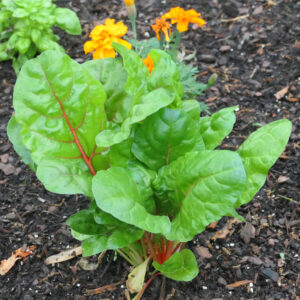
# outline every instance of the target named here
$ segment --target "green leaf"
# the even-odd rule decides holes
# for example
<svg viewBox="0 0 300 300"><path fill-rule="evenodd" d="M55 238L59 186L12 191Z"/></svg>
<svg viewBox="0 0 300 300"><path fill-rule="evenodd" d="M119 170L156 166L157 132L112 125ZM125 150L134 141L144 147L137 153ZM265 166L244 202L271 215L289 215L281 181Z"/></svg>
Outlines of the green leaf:
<svg viewBox="0 0 300 300"><path fill-rule="evenodd" d="M155 187L165 192L164 202L160 204L166 211L177 211L177 213L171 224L171 231L165 235L168 240L177 240L185 242L193 239L194 235L199 233L204 230L207 225L219 219L225 215L237 215L234 208L237 199L244 189L246 177L243 165L241 159L237 153L225 150L215 151L191 152L173 162L168 166L162 168L159 172L157 182L154 183Z"/></svg>
<svg viewBox="0 0 300 300"><path fill-rule="evenodd" d="M157 49L153 49L150 51L150 55L153 60L154 64L154 68L149 79L148 87L150 90L155 88L162 87L171 92L175 94L175 98L173 106L176 108L181 108L182 104L182 98L184 93L182 85L180 78L180 73L175 63L170 56L164 51Z"/></svg>
<svg viewBox="0 0 300 300"><path fill-rule="evenodd" d="M233 107L225 108L220 110L212 115L208 117L200 118L200 131L204 141L206 149L210 150L218 146L222 141L232 130L234 124L236 120L234 110L238 107L236 106Z"/></svg>
<svg viewBox="0 0 300 300"><path fill-rule="evenodd" d="M175 253L167 260L162 264L156 263L158 262L153 262L153 266L156 270L160 271L163 275L171 279L178 281L190 281L197 276L199 271L196 259L192 251L188 249L185 249L180 252Z"/></svg>
<svg viewBox="0 0 300 300"><path fill-rule="evenodd" d="M95 137L105 126L106 120L104 110L105 93L100 83L86 72L85 68L70 59L67 55L57 51L46 51L37 58L29 61L24 65L16 82L14 93L15 118L22 128L21 133L25 147L30 151L34 162L38 164L43 160L59 160L67 165L58 172L67 172L69 181L69 175L75 176L73 184L78 184L74 171L82 170L79 176L83 176L82 162L86 164L84 177L88 178L89 174L107 166L107 159L102 157L103 148L98 148L95 144ZM58 183L57 189L52 192L62 193L67 189ZM46 172L45 167L48 163L42 167L43 173ZM47 182L49 181L43 176Z"/></svg>
<svg viewBox="0 0 300 300"><path fill-rule="evenodd" d="M196 148L195 150L204 150L204 144L200 135L197 124L189 115L182 110L174 109L164 108L146 119L142 125L138 126L135 132L132 148L133 154L142 162L152 169L156 170L163 166L168 164L188 152Z"/></svg>
<svg viewBox="0 0 300 300"><path fill-rule="evenodd" d="M126 139L130 136L132 125L144 120L148 116L156 112L161 108L172 104L174 107L181 106L181 95L182 89L177 69L175 64L172 60L170 56L161 51L155 50L150 51L153 58L156 70L152 72L150 78L148 70L139 56L122 45L114 43L114 48L122 55L124 68L128 73L128 78L125 87L126 92L134 98L123 103L127 108L127 115L123 122L119 126L106 130L99 134L96 140L97 144L106 148L119 143Z"/></svg>
<svg viewBox="0 0 300 300"><path fill-rule="evenodd" d="M20 53L21 54L23 54L27 52L31 44L31 40L28 38L19 38L16 44L16 47Z"/></svg>
<svg viewBox="0 0 300 300"><path fill-rule="evenodd" d="M21 128L20 124L17 123L14 115L13 115L10 120L8 124L7 130L7 134L10 140L13 145L15 150L25 164L29 165L30 168L35 171L36 167L33 161L32 160L30 152L24 145L21 134Z"/></svg>
<svg viewBox="0 0 300 300"><path fill-rule="evenodd" d="M125 85L128 77L127 72L124 68L121 61L116 59L108 58L106 59L102 59L89 61L83 64L84 67L86 67L90 74L96 78L103 86L106 93L107 97L105 104L105 110L107 115L107 119L116 123L121 123L128 115L133 97L128 95L125 90Z"/></svg>
<svg viewBox="0 0 300 300"><path fill-rule="evenodd" d="M132 226L127 226L123 228L117 228L110 232L104 235L96 235L89 238L84 241L82 245L83 257L94 255L108 249L111 250L122 248L130 244L139 239L143 236L144 231Z"/></svg>
<svg viewBox="0 0 300 300"><path fill-rule="evenodd" d="M153 233L165 233L169 231L170 227L170 222L167 216L158 216L150 214L145 207L147 198L142 193L138 185L134 180L130 171L119 167L112 167L105 171L99 171L93 178L92 189L98 207L104 211L112 215L116 218L124 222L138 227Z"/></svg>
<svg viewBox="0 0 300 300"><path fill-rule="evenodd" d="M60 7L55 9L54 14L56 18L56 20L55 24L60 28L64 30L68 33L74 35L80 35L82 31L81 27L80 22L75 12L67 8L60 8Z"/></svg>
<svg viewBox="0 0 300 300"><path fill-rule="evenodd" d="M152 188L151 185L152 180L156 177L156 172L155 172L144 167L143 165L136 161L131 161L127 163L127 169L130 171L133 178L136 184L138 185L140 193L142 194L145 200L144 201L144 205L147 211L150 213L154 214L155 212L155 203L152 198L153 194Z"/></svg>
<svg viewBox="0 0 300 300"><path fill-rule="evenodd" d="M122 56L124 68L125 68L128 74L128 79L125 85L126 91L131 95L136 95L139 90L145 88L145 83L150 75L148 70L146 66L142 60L135 52L130 50L126 47L122 45L117 43L113 43L114 49Z"/></svg>
<svg viewBox="0 0 300 300"><path fill-rule="evenodd" d="M92 175L83 160L79 161L58 159L43 159L38 165L36 174L39 179L44 185L46 189L52 192L63 194L83 194L89 197L93 196L91 188L92 182Z"/></svg>
<svg viewBox="0 0 300 300"><path fill-rule="evenodd" d="M124 121L121 126L114 129L102 131L96 138L96 142L98 146L105 147L109 147L113 145L117 144L123 141L129 137L131 132L132 125L144 120L148 116L158 111L160 108L165 107L172 103L174 99L174 95L161 87L142 96L140 100L140 103L135 105L131 110L128 117Z"/></svg>
<svg viewBox="0 0 300 300"><path fill-rule="evenodd" d="M42 35L41 38L35 41L35 44L39 51L40 52L42 52L48 50L56 50L64 52L64 50L58 43L53 40L51 36L46 35Z"/></svg>
<svg viewBox="0 0 300 300"><path fill-rule="evenodd" d="M100 209L96 206L94 210L94 219L97 224L119 226L121 225L126 226L126 224L120 221L114 217L110 214L107 213Z"/></svg>
<svg viewBox="0 0 300 300"><path fill-rule="evenodd" d="M20 8L18 8L15 10L14 11L12 16L16 18L23 18L28 16L29 14L29 12L24 9Z"/></svg>
<svg viewBox="0 0 300 300"><path fill-rule="evenodd" d="M33 41L34 42L36 43L42 36L42 31L38 29L34 28L33 28L31 32L31 37Z"/></svg>
<svg viewBox="0 0 300 300"><path fill-rule="evenodd" d="M184 100L182 104L182 108L185 112L189 114L193 120L198 121L200 118L201 109L200 104L198 101L194 100Z"/></svg>
<svg viewBox="0 0 300 300"><path fill-rule="evenodd" d="M111 166L115 166L126 167L127 163L131 160L135 159L131 151L132 143L132 138L130 138L118 144L116 144L110 147L109 155L110 163Z"/></svg>
<svg viewBox="0 0 300 300"><path fill-rule="evenodd" d="M263 185L265 182L268 171L274 164L283 151L288 141L291 132L292 126L291 122L285 118L281 120L275 121L267 125L260 128L250 135L247 140L243 143L237 151L241 157L243 162L247 177L245 190L243 192L240 196L236 204L236 208L250 201Z"/></svg>
<svg viewBox="0 0 300 300"><path fill-rule="evenodd" d="M91 237L92 235L83 234L79 233L72 229L71 230L71 235L76 239L80 241L83 241Z"/></svg>
<svg viewBox="0 0 300 300"><path fill-rule="evenodd" d="M97 224L94 219L94 215L93 211L89 210L82 210L67 219L66 224L71 227L71 229L81 234L90 235L94 235L103 234L107 232L107 228L105 226Z"/></svg>

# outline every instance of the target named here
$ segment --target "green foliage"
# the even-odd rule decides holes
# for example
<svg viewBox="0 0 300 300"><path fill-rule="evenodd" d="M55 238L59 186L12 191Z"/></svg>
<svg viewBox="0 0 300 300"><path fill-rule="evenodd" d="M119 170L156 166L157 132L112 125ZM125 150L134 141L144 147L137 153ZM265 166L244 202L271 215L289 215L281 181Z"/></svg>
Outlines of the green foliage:
<svg viewBox="0 0 300 300"><path fill-rule="evenodd" d="M191 240L209 224L225 215L239 217L235 208L250 201L264 183L268 170L275 162L284 149L291 131L291 123L287 120L276 121L257 130L241 146L238 151L214 150L231 131L235 122L234 107L225 108L208 117L201 117L199 104L194 100L183 100L184 94L179 71L172 58L161 50L151 50L150 54L154 61L155 67L151 75L137 54L120 45L113 45L121 55L121 59L108 59L98 60L80 65L59 51L46 51L37 58L26 62L17 80L14 93L15 116L11 119L8 130L10 138L24 162L37 168L37 176L51 192L72 194L81 193L92 199L90 208L79 212L69 218L67 222L75 238L82 240L83 253L86 257L107 249L116 249L134 265L140 264L150 251L154 261L153 266L164 275L175 280L192 280L198 272L196 261L191 251L182 249L183 243Z"/></svg>
<svg viewBox="0 0 300 300"><path fill-rule="evenodd" d="M196 277L198 273L198 267L197 262L194 255L192 251L184 248L181 252L173 254L171 257L162 264L156 263L158 262L153 262L154 268L159 271L167 277L174 280L181 281L190 281Z"/></svg>
<svg viewBox="0 0 300 300"><path fill-rule="evenodd" d="M64 51L57 42L58 38L50 28L55 25L70 34L77 35L81 34L81 26L77 15L72 11L66 8L57 8L55 4L50 0L3 0L0 4L0 39L1 43L0 50L0 61L12 59L15 72L18 73L23 64L29 59L33 58L37 52L54 49Z"/></svg>

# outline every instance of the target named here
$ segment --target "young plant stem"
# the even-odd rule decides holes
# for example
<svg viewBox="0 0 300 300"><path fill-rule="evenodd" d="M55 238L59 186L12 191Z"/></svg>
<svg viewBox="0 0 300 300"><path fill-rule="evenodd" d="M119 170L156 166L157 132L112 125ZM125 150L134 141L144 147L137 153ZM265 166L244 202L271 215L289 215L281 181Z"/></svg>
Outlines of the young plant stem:
<svg viewBox="0 0 300 300"><path fill-rule="evenodd" d="M118 249L115 251L121 256L133 266L135 266L134 262L122 251L123 250Z"/></svg>
<svg viewBox="0 0 300 300"><path fill-rule="evenodd" d="M137 38L136 23L136 18L134 17L130 17L130 19L131 23L134 36L135 43L137 46Z"/></svg>
<svg viewBox="0 0 300 300"><path fill-rule="evenodd" d="M164 259L165 260L169 259L171 257L174 244L174 241L168 241L167 243L167 247Z"/></svg>
<svg viewBox="0 0 300 300"><path fill-rule="evenodd" d="M154 274L145 284L142 289L139 293L136 299L136 300L140 300L142 296L146 289L152 281L153 279L159 275L160 275L162 274L158 272Z"/></svg>
<svg viewBox="0 0 300 300"><path fill-rule="evenodd" d="M157 256L153 247L152 241L150 240L149 235L146 231L144 235L145 242L150 252L151 258L152 256L153 261L158 261L158 260Z"/></svg>

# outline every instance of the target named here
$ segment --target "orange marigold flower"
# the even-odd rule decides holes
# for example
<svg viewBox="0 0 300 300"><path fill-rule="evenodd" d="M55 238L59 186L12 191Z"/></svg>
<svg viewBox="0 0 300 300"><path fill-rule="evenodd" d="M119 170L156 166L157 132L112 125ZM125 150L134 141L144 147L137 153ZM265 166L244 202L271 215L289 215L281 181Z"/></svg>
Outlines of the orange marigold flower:
<svg viewBox="0 0 300 300"><path fill-rule="evenodd" d="M116 53L112 46L112 41L123 45L130 49L132 48L131 44L121 38L126 34L128 27L121 22L115 23L115 19L106 19L105 24L97 25L92 31L89 37L93 40L88 41L84 44L84 48L85 54L93 53L93 59L97 59L111 57L115 58Z"/></svg>
<svg viewBox="0 0 300 300"><path fill-rule="evenodd" d="M194 9L192 9L185 11L183 8L177 7L173 8L171 8L171 10L167 13L162 16L162 19L170 19L172 24L178 23L177 24L177 28L179 32L183 32L188 30L188 27L189 23L194 23L200 26L201 27L206 24L205 20L201 18L200 19L201 14L196 12Z"/></svg>
<svg viewBox="0 0 300 300"><path fill-rule="evenodd" d="M135 4L135 1L133 0L124 0L126 6L130 6Z"/></svg>
<svg viewBox="0 0 300 300"><path fill-rule="evenodd" d="M153 60L148 53L148 56L144 59L142 59L148 69L150 74L151 74L152 70L153 72L154 65Z"/></svg>
<svg viewBox="0 0 300 300"><path fill-rule="evenodd" d="M164 33L166 41L169 42L170 40L169 35L170 37L171 33L170 23L168 22L164 19L156 19L156 24L152 25L152 29L155 31L157 39L160 41L160 34L161 32Z"/></svg>

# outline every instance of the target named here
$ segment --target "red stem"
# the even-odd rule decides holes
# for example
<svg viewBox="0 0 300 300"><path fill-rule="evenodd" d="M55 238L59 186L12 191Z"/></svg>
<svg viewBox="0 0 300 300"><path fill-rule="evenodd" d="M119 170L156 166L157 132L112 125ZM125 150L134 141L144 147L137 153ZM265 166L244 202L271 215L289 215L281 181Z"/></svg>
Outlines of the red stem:
<svg viewBox="0 0 300 300"><path fill-rule="evenodd" d="M159 275L161 275L161 273L157 272L159 273L155 273L145 284L142 289L139 293L136 299L136 300L140 300L144 292L149 285L152 281L153 279Z"/></svg>
<svg viewBox="0 0 300 300"><path fill-rule="evenodd" d="M173 255L179 248L180 248L182 243L178 243L172 252Z"/></svg>
<svg viewBox="0 0 300 300"><path fill-rule="evenodd" d="M152 241L150 240L147 232L145 232L144 236L145 242L147 245L150 252L150 254L152 258L154 261L158 261L155 251L153 247Z"/></svg>
<svg viewBox="0 0 300 300"><path fill-rule="evenodd" d="M78 138L76 131L76 129L74 129L64 109L62 102L58 97L55 92L52 86L47 77L46 78L53 94L59 104L63 114L63 116L67 123L69 128L71 131L74 138L74 140L80 152L82 157L89 169L91 174L96 176L96 172L91 162L87 156Z"/></svg>
<svg viewBox="0 0 300 300"><path fill-rule="evenodd" d="M174 241L168 241L167 244L167 248L165 256L165 260L169 259L171 257L174 243Z"/></svg>

